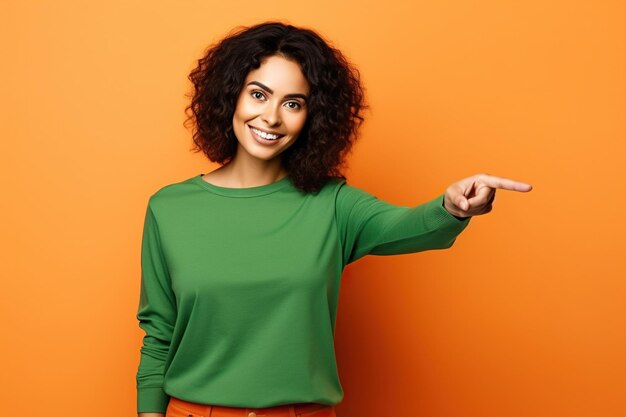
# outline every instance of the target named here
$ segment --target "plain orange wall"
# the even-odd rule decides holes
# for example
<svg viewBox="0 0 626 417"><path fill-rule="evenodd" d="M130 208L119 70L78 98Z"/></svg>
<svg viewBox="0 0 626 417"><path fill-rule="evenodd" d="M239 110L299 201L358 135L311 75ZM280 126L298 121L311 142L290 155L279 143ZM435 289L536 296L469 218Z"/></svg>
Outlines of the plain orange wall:
<svg viewBox="0 0 626 417"><path fill-rule="evenodd" d="M162 186L218 167L192 151L190 133L183 126L189 72L205 48L235 27L275 19L316 29L340 48L361 71L371 109L350 163L348 181L392 203L414 206L436 196L453 182L481 171L529 183L535 188L528 194L499 190L492 213L476 217L449 250L385 257L369 256L346 268L342 282L336 338L339 369L346 396L338 408L339 416L501 417L626 416L626 294L625 237L626 37L623 1L506 1L382 2L124 1L92 2L4 0L0 19L2 123L2 300L2 415L135 415L135 378L142 333L135 318L140 286L140 238L147 197Z"/></svg>

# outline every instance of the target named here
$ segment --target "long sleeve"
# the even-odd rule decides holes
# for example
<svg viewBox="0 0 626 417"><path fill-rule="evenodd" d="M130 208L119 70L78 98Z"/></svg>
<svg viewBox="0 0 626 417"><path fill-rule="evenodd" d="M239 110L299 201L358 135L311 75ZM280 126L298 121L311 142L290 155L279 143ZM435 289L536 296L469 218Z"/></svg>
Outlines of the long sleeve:
<svg viewBox="0 0 626 417"><path fill-rule="evenodd" d="M165 412L170 398L163 390L164 369L171 342L174 325L176 318L176 301L171 286L171 282L166 263L162 251L157 222L149 202L145 216L142 241L141 256L141 287L139 304L136 317L139 321L139 327L145 331L138 370L136 375L137 389L137 412Z"/></svg>
<svg viewBox="0 0 626 417"><path fill-rule="evenodd" d="M450 248L457 237L469 224L471 217L462 220L449 213L443 205L444 193L429 201L413 207L396 205L387 202L361 189L343 183L337 192L336 207L337 225L343 249L344 266L357 260L366 255L388 255L412 253L426 250Z"/></svg>

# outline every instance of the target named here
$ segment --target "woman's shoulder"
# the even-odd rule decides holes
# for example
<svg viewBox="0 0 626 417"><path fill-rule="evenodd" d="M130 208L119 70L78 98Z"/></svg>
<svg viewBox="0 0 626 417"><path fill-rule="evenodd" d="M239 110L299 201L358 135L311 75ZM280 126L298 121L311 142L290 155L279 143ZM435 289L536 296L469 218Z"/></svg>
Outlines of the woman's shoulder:
<svg viewBox="0 0 626 417"><path fill-rule="evenodd" d="M183 196L189 195L189 191L197 187L193 184L201 174L196 174L196 175L176 181L167 183L158 187L157 189L150 194L149 201L153 204L159 204L174 199L178 199Z"/></svg>

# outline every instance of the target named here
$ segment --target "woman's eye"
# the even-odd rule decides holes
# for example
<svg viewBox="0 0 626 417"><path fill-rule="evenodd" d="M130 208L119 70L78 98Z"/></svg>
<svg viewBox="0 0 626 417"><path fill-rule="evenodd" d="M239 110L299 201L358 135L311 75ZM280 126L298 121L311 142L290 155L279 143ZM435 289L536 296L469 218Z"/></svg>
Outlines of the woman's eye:
<svg viewBox="0 0 626 417"><path fill-rule="evenodd" d="M253 91L250 93L252 97L258 100L262 100L266 97L265 96L262 92L258 91ZM287 106L291 109L298 109L302 107L301 103L291 101L293 102L286 102Z"/></svg>

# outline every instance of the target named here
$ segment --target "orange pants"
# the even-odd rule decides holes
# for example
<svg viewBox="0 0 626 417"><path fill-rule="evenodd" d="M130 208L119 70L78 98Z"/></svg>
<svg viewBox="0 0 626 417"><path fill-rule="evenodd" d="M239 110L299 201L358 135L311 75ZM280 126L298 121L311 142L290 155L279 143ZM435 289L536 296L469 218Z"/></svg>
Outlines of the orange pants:
<svg viewBox="0 0 626 417"><path fill-rule="evenodd" d="M243 408L201 404L190 402L180 399L171 396L166 413L166 417L336 417L336 413L335 406L323 404L311 403L296 403L264 408Z"/></svg>

